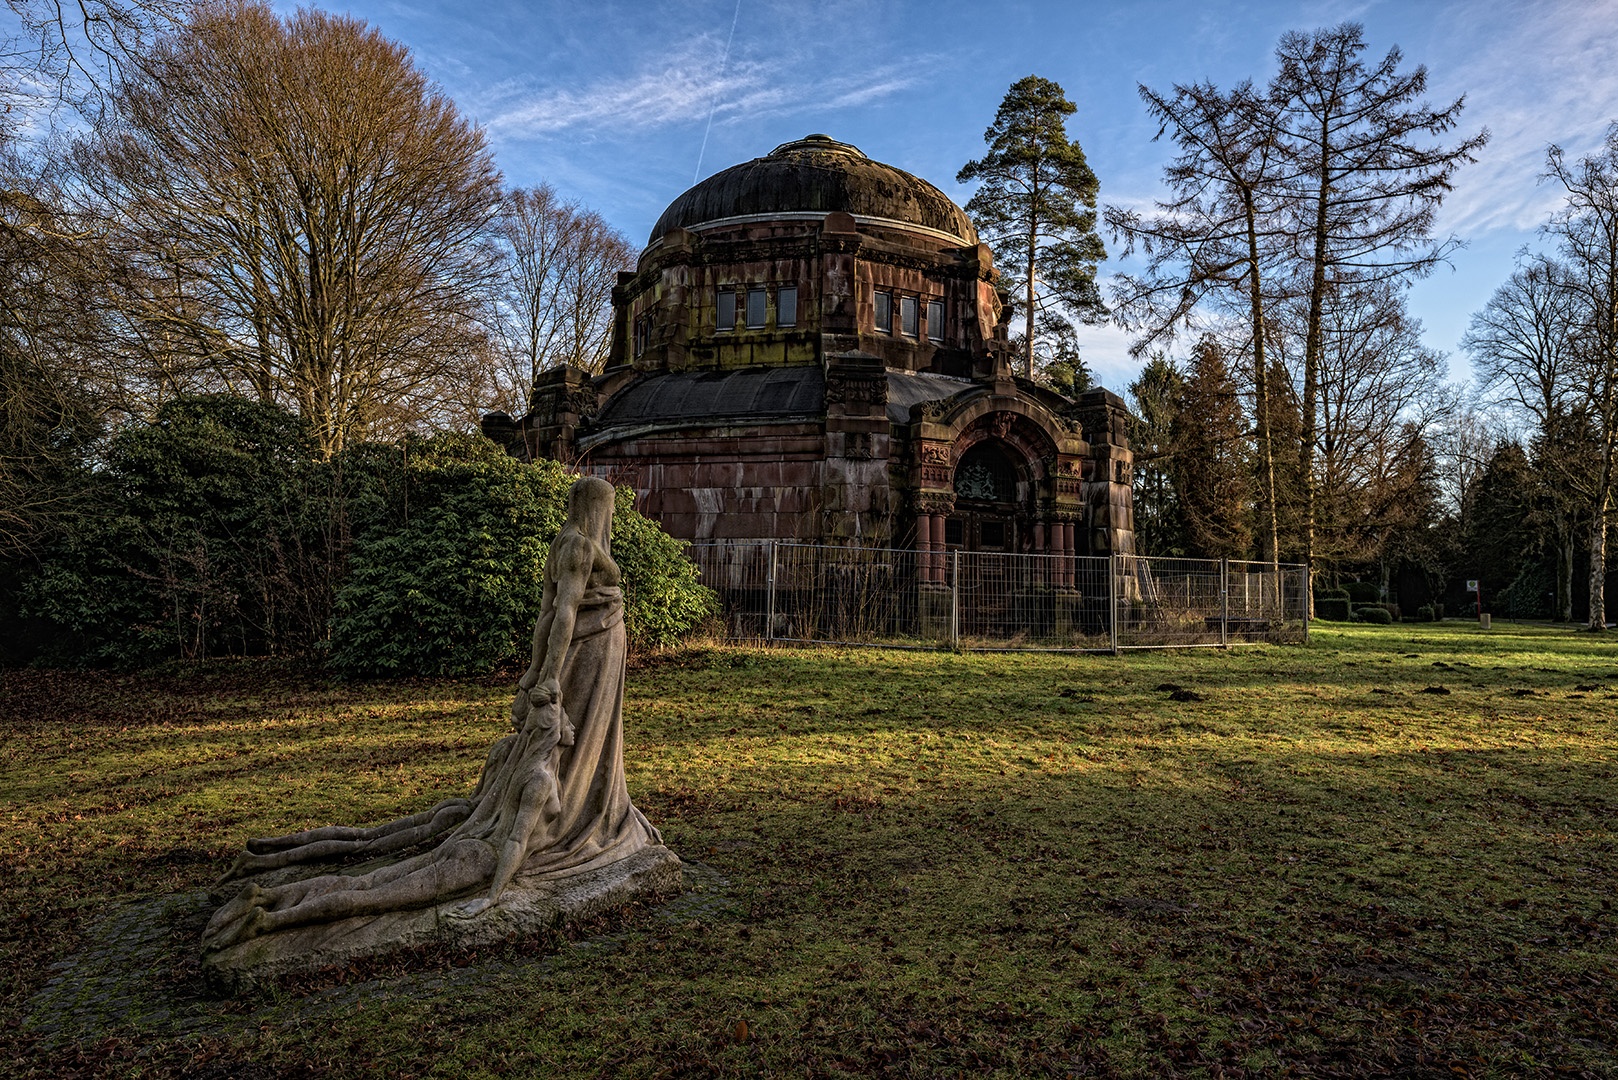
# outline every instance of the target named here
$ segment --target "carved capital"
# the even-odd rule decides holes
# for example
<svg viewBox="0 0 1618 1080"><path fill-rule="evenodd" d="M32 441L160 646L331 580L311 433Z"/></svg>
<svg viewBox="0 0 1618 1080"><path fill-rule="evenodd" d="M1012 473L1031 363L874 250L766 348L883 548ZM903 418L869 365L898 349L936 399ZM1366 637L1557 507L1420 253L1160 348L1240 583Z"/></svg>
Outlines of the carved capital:
<svg viewBox="0 0 1618 1080"><path fill-rule="evenodd" d="M940 491L923 491L915 492L913 499L917 514L947 516L953 512L955 500L953 493Z"/></svg>

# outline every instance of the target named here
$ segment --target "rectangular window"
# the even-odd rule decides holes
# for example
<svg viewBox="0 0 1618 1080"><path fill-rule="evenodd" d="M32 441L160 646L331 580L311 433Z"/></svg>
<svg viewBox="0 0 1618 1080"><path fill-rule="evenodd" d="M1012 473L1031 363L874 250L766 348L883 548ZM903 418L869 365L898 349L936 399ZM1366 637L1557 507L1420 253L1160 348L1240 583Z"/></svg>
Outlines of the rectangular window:
<svg viewBox="0 0 1618 1080"><path fill-rule="evenodd" d="M938 300L929 300L927 304L927 336L929 341L935 343L942 343L944 327L943 302Z"/></svg>
<svg viewBox="0 0 1618 1080"><path fill-rule="evenodd" d="M796 326L797 306L797 286L783 286L778 289L777 298L777 328L788 328Z"/></svg>
<svg viewBox="0 0 1618 1080"><path fill-rule="evenodd" d="M722 290L718 293L717 300L718 317L717 329L721 331L734 330L736 323L736 294L728 290Z"/></svg>
<svg viewBox="0 0 1618 1080"><path fill-rule="evenodd" d="M917 336L918 302L917 298L913 296L905 296L900 299L901 323L901 333L905 336L913 338Z"/></svg>
<svg viewBox="0 0 1618 1080"><path fill-rule="evenodd" d="M884 291L877 291L874 295L875 321L875 327L877 331L892 334L892 293Z"/></svg>
<svg viewBox="0 0 1618 1080"><path fill-rule="evenodd" d="M746 302L746 324L749 329L763 328L766 324L767 300L767 292L762 289L748 291Z"/></svg>
<svg viewBox="0 0 1618 1080"><path fill-rule="evenodd" d="M646 319L642 317L635 320L634 325L634 355L638 357L644 353L646 342Z"/></svg>

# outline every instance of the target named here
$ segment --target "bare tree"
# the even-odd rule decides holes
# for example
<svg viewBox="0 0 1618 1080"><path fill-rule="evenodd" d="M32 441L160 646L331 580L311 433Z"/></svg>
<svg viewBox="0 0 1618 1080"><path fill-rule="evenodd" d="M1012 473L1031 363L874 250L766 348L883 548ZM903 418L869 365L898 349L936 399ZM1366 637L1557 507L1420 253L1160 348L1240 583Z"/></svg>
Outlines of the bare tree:
<svg viewBox="0 0 1618 1080"><path fill-rule="evenodd" d="M1564 621L1572 620L1572 579L1576 522L1591 493L1584 490L1587 470L1577 467L1578 456L1559 452L1566 442L1562 435L1570 409L1581 406L1573 374L1579 367L1575 345L1586 319L1579 294L1565 264L1543 255L1525 258L1482 310L1474 314L1460 346L1470 355L1484 393L1492 394L1494 402L1526 420L1540 436L1533 464L1545 494L1539 516L1553 529L1556 558L1556 611Z"/></svg>
<svg viewBox="0 0 1618 1080"><path fill-rule="evenodd" d="M85 492L79 471L84 452L98 434L103 406L97 380L80 365L79 342L92 335L94 275L89 245L60 207L60 194L45 155L21 156L13 146L0 154L4 198L0 198L0 557L14 557L36 549L54 531L62 528L83 505Z"/></svg>
<svg viewBox="0 0 1618 1080"><path fill-rule="evenodd" d="M79 108L92 116L104 102L107 90L158 33L179 23L191 7L187 0L78 0L70 5L59 0L5 0L15 21L15 35L0 40L0 131L9 136L24 122L32 121L65 105Z"/></svg>
<svg viewBox="0 0 1618 1080"><path fill-rule="evenodd" d="M1425 462L1428 451L1425 437L1445 399L1441 391L1443 357L1421 344L1421 324L1409 315L1400 282L1382 281L1342 285L1326 293L1314 331L1318 348L1315 376L1317 453L1313 461L1316 515L1314 523L1316 553L1335 559L1376 557L1385 541L1408 519L1410 487L1421 477L1408 466L1414 454ZM1311 326L1309 300L1300 296L1285 307L1285 332L1275 338L1299 384Z"/></svg>
<svg viewBox="0 0 1618 1080"><path fill-rule="evenodd" d="M534 188L509 190L503 198L494 233L503 258L494 288L492 321L496 346L486 391L491 401L513 416L525 411L529 392L540 372L564 364L598 372L606 360L611 336L611 292L620 271L632 269L635 253L627 237L607 224L598 213L562 200L548 184Z"/></svg>
<svg viewBox="0 0 1618 1080"><path fill-rule="evenodd" d="M208 380L293 407L312 423L324 453L334 452L356 435L388 435L438 407L444 378L476 357L480 344L478 299L493 263L483 234L499 199L499 179L482 133L412 63L405 49L354 19L305 8L282 21L266 4L230 0L200 8L182 29L161 36L151 54L116 83L110 114L76 156L87 188L104 222L124 362L177 389Z"/></svg>
<svg viewBox="0 0 1618 1080"><path fill-rule="evenodd" d="M1307 298L1302 371L1302 474L1305 486L1305 560L1312 568L1314 553L1316 456L1320 434L1320 371L1326 346L1323 322L1331 295L1354 282L1406 281L1429 273L1459 242L1433 240L1434 217L1458 167L1472 161L1489 136L1486 130L1448 147L1423 140L1450 132L1458 122L1464 98L1437 109L1418 101L1428 85L1425 67L1400 72L1401 53L1396 47L1370 66L1360 57L1367 47L1360 24L1348 23L1311 33L1288 32L1276 48L1280 68L1269 89L1277 136L1294 162L1292 202L1298 292Z"/></svg>
<svg viewBox="0 0 1618 1080"><path fill-rule="evenodd" d="M1293 165L1277 148L1268 101L1254 94L1249 81L1224 94L1211 84L1177 85L1171 97L1140 86L1139 93L1160 125L1158 137L1169 134L1182 151L1164 170L1171 194L1150 217L1109 205L1105 218L1114 238L1124 240L1126 256L1139 244L1149 261L1139 276L1119 275L1113 289L1114 306L1120 320L1141 332L1131 347L1136 356L1180 330L1203 327L1210 315L1245 325L1254 392L1260 516L1260 557L1274 563L1280 558L1274 455L1270 423L1266 320L1277 280L1283 279L1291 222L1279 212Z"/></svg>
<svg viewBox="0 0 1618 1080"><path fill-rule="evenodd" d="M1590 501L1590 629L1605 629L1606 538L1613 510L1615 455L1618 451L1618 122L1608 128L1602 150L1571 163L1558 146L1549 147L1546 173L1567 191L1567 199L1545 230L1558 241L1568 272L1563 279L1579 311L1579 332L1574 339L1569 375L1577 409L1590 427L1595 442L1585 484Z"/></svg>

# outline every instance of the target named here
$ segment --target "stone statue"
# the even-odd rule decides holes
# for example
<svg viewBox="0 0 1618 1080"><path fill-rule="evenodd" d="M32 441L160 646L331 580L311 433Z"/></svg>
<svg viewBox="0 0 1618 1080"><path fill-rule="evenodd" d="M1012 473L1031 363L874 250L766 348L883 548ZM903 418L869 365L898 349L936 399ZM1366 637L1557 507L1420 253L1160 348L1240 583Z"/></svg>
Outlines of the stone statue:
<svg viewBox="0 0 1618 1080"><path fill-rule="evenodd" d="M471 796L443 801L428 810L373 828L328 827L275 838L251 840L225 878L338 857L392 853L442 836L432 849L356 876L331 874L269 887L250 883L214 914L203 934L205 959L269 935L361 917L436 908L439 919L462 922L485 919L518 877L528 885L595 872L655 847L677 876L678 859L660 847L662 838L630 801L624 776L622 706L627 651L618 567L609 554L615 490L601 479L576 480L569 493L566 522L551 546L544 571L542 606L534 633L531 665L520 679L511 710L514 732L495 742Z"/></svg>

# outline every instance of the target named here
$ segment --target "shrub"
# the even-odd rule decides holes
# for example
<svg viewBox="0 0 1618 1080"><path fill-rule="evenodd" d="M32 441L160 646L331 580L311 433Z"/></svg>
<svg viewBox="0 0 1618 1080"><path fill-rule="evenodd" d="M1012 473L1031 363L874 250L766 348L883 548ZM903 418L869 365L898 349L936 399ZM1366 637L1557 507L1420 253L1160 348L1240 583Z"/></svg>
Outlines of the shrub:
<svg viewBox="0 0 1618 1080"><path fill-rule="evenodd" d="M1423 622L1431 622L1436 621L1436 614L1434 606L1431 603L1418 607L1414 621Z"/></svg>
<svg viewBox="0 0 1618 1080"><path fill-rule="evenodd" d="M326 461L316 459L306 424L282 409L223 394L176 399L160 408L154 423L132 426L112 438L93 481L95 510L33 568L8 567L0 582L0 630L9 639L6 659L64 665L139 667L174 658L302 652L318 645L341 674L446 674L488 670L526 654L540 599L540 573L549 543L561 526L571 477L553 463L522 465L479 437L444 435L389 445L361 443ZM675 541L629 507L629 492L620 492L612 547L624 574L626 630L638 644L669 642L714 610L714 600Z"/></svg>
<svg viewBox="0 0 1618 1080"><path fill-rule="evenodd" d="M402 448L365 448L348 469L358 477L353 495L353 544L346 576L335 598L327 664L343 676L415 674L454 675L484 671L527 657L542 595L541 575L548 548L564 521L567 492L574 478L555 462L519 463L481 437L442 435L426 440L411 440ZM630 492L620 491L611 549L623 573L626 631L640 644L669 642L705 617L714 607L713 593L698 583L696 570L683 554L683 545L629 507Z"/></svg>
<svg viewBox="0 0 1618 1080"><path fill-rule="evenodd" d="M320 529L310 525L311 498L310 439L306 424L283 409L228 395L198 395L164 403L151 423L132 426L112 437L94 481L94 508L21 584L18 612L40 630L32 659L58 665L136 667L168 658L302 650L325 632L328 560Z"/></svg>
<svg viewBox="0 0 1618 1080"><path fill-rule="evenodd" d="M1346 583L1344 589L1349 600L1356 605L1378 603L1382 598L1380 585L1373 582L1354 581Z"/></svg>
<svg viewBox="0 0 1618 1080"><path fill-rule="evenodd" d="M1388 625L1395 621L1394 615L1385 606L1368 604L1356 608L1354 612L1354 621L1371 624Z"/></svg>
<svg viewBox="0 0 1618 1080"><path fill-rule="evenodd" d="M1349 602L1346 598L1332 597L1317 597L1314 604L1315 612L1315 618L1321 620L1346 622L1350 620L1350 613Z"/></svg>

